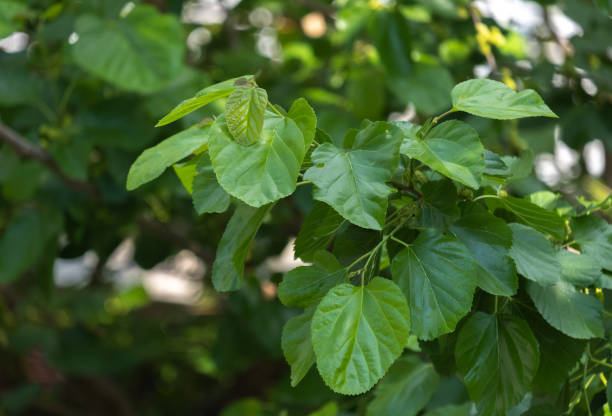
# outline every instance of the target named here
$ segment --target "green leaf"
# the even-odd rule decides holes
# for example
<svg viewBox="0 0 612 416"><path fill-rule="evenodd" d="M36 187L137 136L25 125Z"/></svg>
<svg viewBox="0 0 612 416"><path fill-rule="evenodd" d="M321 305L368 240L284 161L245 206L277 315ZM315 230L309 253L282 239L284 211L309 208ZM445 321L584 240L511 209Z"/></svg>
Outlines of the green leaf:
<svg viewBox="0 0 612 416"><path fill-rule="evenodd" d="M594 297L577 291L572 285L564 281L560 281L552 286L543 287L533 282L528 283L527 290L537 309L549 324L560 331L574 338L583 339L598 337L603 337L604 331L601 313L603 309L602 303Z"/></svg>
<svg viewBox="0 0 612 416"><path fill-rule="evenodd" d="M316 307L311 307L301 314L290 319L283 328L281 340L281 344L284 355L291 368L291 384L293 388L301 381L315 362L315 357L311 340L311 321Z"/></svg>
<svg viewBox="0 0 612 416"><path fill-rule="evenodd" d="M509 87L503 83L487 79L474 79L457 84L451 92L453 109L467 112L478 116L502 120L536 116L557 117L534 90L527 89L517 93Z"/></svg>
<svg viewBox="0 0 612 416"><path fill-rule="evenodd" d="M313 166L305 173L304 178L315 183L314 198L329 204L340 214L355 225L368 229L381 230L383 226L387 209L387 197L393 190L386 184L392 177L399 160L400 129L384 122L375 122L358 132L348 149L341 149L330 143L326 143L317 147L312 155Z"/></svg>
<svg viewBox="0 0 612 416"><path fill-rule="evenodd" d="M550 241L547 240L545 236L532 228L517 223L508 224L512 232L512 245L509 254L514 261L518 272L527 278L545 286L556 283L561 278L561 266L558 259L556 250Z"/></svg>
<svg viewBox="0 0 612 416"><path fill-rule="evenodd" d="M177 120L206 105L221 98L229 96L236 88L236 81L252 77L252 75L245 75L243 76L227 80L209 86L201 90L194 96L183 101L173 109L156 124L156 127L165 125Z"/></svg>
<svg viewBox="0 0 612 416"><path fill-rule="evenodd" d="M445 176L461 183L474 189L479 189L480 178L485 168L484 149L475 130L467 124L459 121L454 120L442 123L431 129L424 139L420 139L415 136L405 138L401 146L401 153L418 160Z"/></svg>
<svg viewBox="0 0 612 416"><path fill-rule="evenodd" d="M253 88L245 86L235 88L228 98L225 105L225 118L227 127L236 142L244 146L249 146L260 140L268 98L265 90L261 88Z"/></svg>
<svg viewBox="0 0 612 416"><path fill-rule="evenodd" d="M345 281L347 272L345 268L342 268L335 257L330 253L326 251L318 251L314 257L314 264L310 266L306 266L298 267L286 273L281 283L278 287L278 296L280 300L285 306L306 307L318 303L327 293L333 287Z"/></svg>
<svg viewBox="0 0 612 416"><path fill-rule="evenodd" d="M504 296L512 296L518 288L518 280L511 260L508 256L512 241L512 232L504 221L494 216L477 204L472 203L465 206L461 219L452 225L450 229L465 245L471 253L478 266L477 271L477 281L480 288L492 294Z"/></svg>
<svg viewBox="0 0 612 416"><path fill-rule="evenodd" d="M249 205L259 207L289 195L295 190L300 167L305 155L303 135L293 120L289 118L281 118L271 113L267 113L265 118L260 140L251 146L243 146L234 141L228 129L223 116L218 117L211 128L211 134L209 142L209 151L215 173L220 184L230 195L240 199Z"/></svg>
<svg viewBox="0 0 612 416"><path fill-rule="evenodd" d="M460 319L470 311L474 292L476 287L476 265L470 253L465 246L453 237L446 236L433 229L427 229L420 233L417 239L394 257L392 264L392 275L394 280L402 290L409 301L410 313L412 320L412 333L420 339L430 340L453 331Z"/></svg>
<svg viewBox="0 0 612 416"><path fill-rule="evenodd" d="M131 166L128 175L126 189L132 190L160 176L166 168L183 159L188 156L201 147L207 144L209 139L210 124L201 128L195 127L185 130L170 137L164 140L158 144L144 151Z"/></svg>
<svg viewBox="0 0 612 416"><path fill-rule="evenodd" d="M338 406L335 402L329 402L325 404L325 405L314 412L308 414L310 415L307 416L337 416L339 411Z"/></svg>
<svg viewBox="0 0 612 416"><path fill-rule="evenodd" d="M218 291L226 291L237 290L240 286L243 275L245 262L250 244L254 237L271 205L255 208L246 205L240 204L236 209L225 230L218 246L217 253L212 270L212 279L214 287Z"/></svg>
<svg viewBox="0 0 612 416"><path fill-rule="evenodd" d="M419 112L431 115L442 112L450 106L450 99L449 95L454 83L452 75L449 70L442 66L437 64L427 63L415 63L411 74L403 77L390 77L388 81L391 90L399 100L408 105L412 103Z"/></svg>
<svg viewBox="0 0 612 416"><path fill-rule="evenodd" d="M317 119L314 111L305 98L299 98L293 102L287 114L287 116L293 120L301 130L304 137L305 148L306 152L310 147L314 139L316 132Z"/></svg>
<svg viewBox="0 0 612 416"><path fill-rule="evenodd" d="M603 269L612 271L612 225L608 224L603 218L591 215L579 217L574 219L572 225L572 231L574 239L580 246L583 253L590 255L599 261Z"/></svg>
<svg viewBox="0 0 612 416"><path fill-rule="evenodd" d="M533 228L545 234L549 234L558 241L563 241L565 237L565 224L563 218L554 212L542 208L526 200L509 196L499 198L486 200L492 207L498 204L514 214L520 222Z"/></svg>
<svg viewBox="0 0 612 416"><path fill-rule="evenodd" d="M295 257L308 262L312 261L314 256L317 251L327 249L341 225L345 222L344 218L337 213L333 208L326 204L317 201L308 215L303 222L294 244Z"/></svg>
<svg viewBox="0 0 612 416"><path fill-rule="evenodd" d="M536 339L525 321L510 315L489 315L482 312L475 312L460 330L455 351L457 366L464 379L470 397L476 404L480 414L506 416L506 412L519 403L530 389L539 364L539 347Z"/></svg>
<svg viewBox="0 0 612 416"><path fill-rule="evenodd" d="M561 266L563 280L576 286L585 287L590 286L600 279L602 274L601 267L596 259L586 254L579 254L564 250L560 250L557 254L557 258Z"/></svg>
<svg viewBox="0 0 612 416"><path fill-rule="evenodd" d="M425 363L415 356L407 356L401 358L394 363L387 374L379 384L374 393L376 398L368 405L366 416L377 416L381 415L393 416L397 415L410 416L416 415L427 403L435 391L439 382L439 377L431 363Z"/></svg>
<svg viewBox="0 0 612 416"><path fill-rule="evenodd" d="M193 182L195 177L197 173L197 169L198 157L196 157L188 160L188 161L181 163L177 163L172 166L174 170L181 183L191 196L193 192Z"/></svg>
<svg viewBox="0 0 612 416"><path fill-rule="evenodd" d="M426 182L421 188L423 199L420 212L419 221L420 226L442 229L446 229L451 223L458 219L460 211L457 205L457 191L455 185L449 180L443 180Z"/></svg>
<svg viewBox="0 0 612 416"><path fill-rule="evenodd" d="M311 327L312 341L319 373L327 385L337 393L356 395L369 390L384 374L401 353L408 340L410 326L409 309L401 290L392 282L377 276L365 287L342 284L335 287L321 300L314 315Z"/></svg>
<svg viewBox="0 0 612 416"><path fill-rule="evenodd" d="M197 173L193 179L192 190L192 195L194 207L198 214L209 213L219 213L224 212L229 208L231 199L229 194L219 185L212 167L212 163L208 153L202 153L199 157L196 167Z"/></svg>
<svg viewBox="0 0 612 416"><path fill-rule="evenodd" d="M448 405L437 408L424 414L424 416L471 416L471 411L473 404L470 402L459 405Z"/></svg>
<svg viewBox="0 0 612 416"><path fill-rule="evenodd" d="M93 15L82 15L75 22L75 32L79 34L79 39L72 47L73 56L76 63L87 71L123 89L145 93L153 92L162 88L178 75L182 65L184 50L183 28L177 18L170 14L161 14L152 6L137 5L126 17L115 20L105 21Z"/></svg>
<svg viewBox="0 0 612 416"><path fill-rule="evenodd" d="M384 68L390 77L395 77L400 78L408 76L411 71L410 46L411 36L409 23L398 12L382 11L377 13L373 13L370 28L374 39L374 43L379 55ZM382 26L386 30L379 30Z"/></svg>
<svg viewBox="0 0 612 416"><path fill-rule="evenodd" d="M485 168L484 173L488 175L497 176L507 176L511 174L510 169L499 155L486 149L484 150L485 158Z"/></svg>

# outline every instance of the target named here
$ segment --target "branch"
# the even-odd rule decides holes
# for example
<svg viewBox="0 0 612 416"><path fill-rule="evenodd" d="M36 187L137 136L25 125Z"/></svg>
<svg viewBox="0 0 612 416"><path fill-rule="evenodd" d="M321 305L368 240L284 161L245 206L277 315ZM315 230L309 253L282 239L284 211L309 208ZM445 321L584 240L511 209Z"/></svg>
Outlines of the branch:
<svg viewBox="0 0 612 416"><path fill-rule="evenodd" d="M4 124L0 123L0 141L5 143L13 149L16 154L23 158L27 158L35 160L45 166L59 177L69 188L86 194L90 197L97 200L100 199L97 191L90 183L76 180L71 178L65 174L57 163L47 151L40 147L32 143Z"/></svg>
<svg viewBox="0 0 612 416"><path fill-rule="evenodd" d="M478 24L482 23L480 16L478 12L474 6L470 4L468 8L471 18L477 31ZM492 74L497 70L497 66L495 58L491 50L484 54L488 65L490 69Z"/></svg>

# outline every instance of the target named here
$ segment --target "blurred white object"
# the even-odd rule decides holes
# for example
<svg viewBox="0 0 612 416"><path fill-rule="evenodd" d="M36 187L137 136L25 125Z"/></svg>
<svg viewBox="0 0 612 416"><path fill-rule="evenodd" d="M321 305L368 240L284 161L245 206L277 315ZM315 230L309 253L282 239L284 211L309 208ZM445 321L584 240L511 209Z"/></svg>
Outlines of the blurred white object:
<svg viewBox="0 0 612 416"><path fill-rule="evenodd" d="M10 35L0 40L0 49L8 53L17 53L22 51L26 49L28 45L29 39L28 35L23 32L15 32Z"/></svg>
<svg viewBox="0 0 612 416"><path fill-rule="evenodd" d="M606 166L605 154L605 150L604 145L602 141L598 139L594 139L585 145L583 151L583 155L585 162L587 172L591 175L595 177L599 177L604 173Z"/></svg>

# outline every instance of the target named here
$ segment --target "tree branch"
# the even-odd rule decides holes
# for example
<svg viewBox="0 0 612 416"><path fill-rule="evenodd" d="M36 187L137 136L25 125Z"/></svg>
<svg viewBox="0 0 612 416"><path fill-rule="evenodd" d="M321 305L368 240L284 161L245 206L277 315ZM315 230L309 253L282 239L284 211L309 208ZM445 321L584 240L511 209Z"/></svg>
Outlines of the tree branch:
<svg viewBox="0 0 612 416"><path fill-rule="evenodd" d="M71 178L65 174L57 163L47 151L40 147L32 143L23 137L18 133L4 124L0 123L0 142L4 142L13 149L15 153L21 157L36 160L58 176L69 188L86 194L90 197L97 200L100 199L97 191L90 183L77 180Z"/></svg>

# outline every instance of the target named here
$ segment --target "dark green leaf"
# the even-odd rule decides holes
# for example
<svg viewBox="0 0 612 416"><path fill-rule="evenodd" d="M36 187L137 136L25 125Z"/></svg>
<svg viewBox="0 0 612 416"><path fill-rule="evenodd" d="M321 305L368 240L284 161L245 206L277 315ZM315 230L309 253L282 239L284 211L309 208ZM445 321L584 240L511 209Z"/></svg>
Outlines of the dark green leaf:
<svg viewBox="0 0 612 416"><path fill-rule="evenodd" d="M407 342L410 328L409 309L401 290L391 281L376 276L366 287L341 284L330 290L318 305L312 321L311 330L318 371L325 382L335 392L353 395L360 394L370 389L384 374L401 353Z"/></svg>
<svg viewBox="0 0 612 416"><path fill-rule="evenodd" d="M326 204L317 201L303 223L294 244L295 256L300 258L305 261L312 261L315 253L319 250L325 250L330 244L333 239L336 232L345 221L333 208Z"/></svg>
<svg viewBox="0 0 612 416"><path fill-rule="evenodd" d="M576 286L585 287L595 283L600 278L602 273L600 264L596 259L589 255L585 254L578 254L565 250L561 250L556 254L562 270L562 276L563 280Z"/></svg>
<svg viewBox="0 0 612 416"><path fill-rule="evenodd" d="M499 155L486 149L484 150L485 160L485 168L484 173L488 175L499 176L507 176L511 174L510 169Z"/></svg>
<svg viewBox="0 0 612 416"><path fill-rule="evenodd" d="M229 207L231 199L229 195L218 183L212 167L212 163L208 153L202 153L199 157L196 167L196 174L193 179L192 190L192 195L194 207L198 214L209 213L218 213L225 212Z"/></svg>
<svg viewBox="0 0 612 416"><path fill-rule="evenodd" d="M527 278L545 286L553 284L560 280L561 276L561 266L558 259L556 251L552 243L547 240L545 236L532 228L517 223L508 224L512 232L512 246L509 252L510 257L513 259L518 272Z"/></svg>
<svg viewBox="0 0 612 416"><path fill-rule="evenodd" d="M315 358L311 340L311 321L316 307L311 307L299 315L290 319L285 325L282 332L281 344L285 357L291 368L291 385L294 387L301 381L315 362Z"/></svg>
<svg viewBox="0 0 612 416"><path fill-rule="evenodd" d="M445 236L432 228L422 232L414 242L395 256L392 263L392 276L409 301L413 334L420 339L430 340L453 331L460 319L470 311L476 283L476 265L470 253L465 246L453 237Z"/></svg>
<svg viewBox="0 0 612 416"><path fill-rule="evenodd" d="M516 215L517 219L522 223L531 227L545 234L549 234L558 241L563 241L565 237L565 224L563 218L554 212L549 211L534 204L526 200L517 198L510 196L506 196L494 200L493 205L499 201L501 206ZM487 201L491 201L489 198Z"/></svg>
<svg viewBox="0 0 612 416"><path fill-rule="evenodd" d="M452 182L448 180L441 180L439 181L431 181L423 184L421 191L423 195L423 201L421 207L419 221L420 226L442 229L446 229L451 223L458 219L460 211L457 205L457 192L456 188Z"/></svg>
<svg viewBox="0 0 612 416"><path fill-rule="evenodd" d="M457 366L464 379L471 399L475 402L481 414L506 416L507 411L519 403L530 389L539 364L539 350L538 343L526 322L514 316L506 315L490 315L477 311L460 330L455 353Z"/></svg>
<svg viewBox="0 0 612 416"><path fill-rule="evenodd" d="M572 231L574 239L579 244L582 251L598 260L604 269L612 271L612 225L608 224L603 218L591 215L575 218L572 224Z"/></svg>

